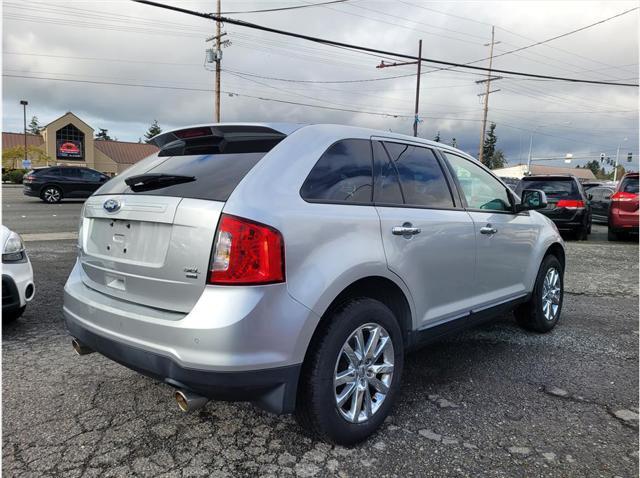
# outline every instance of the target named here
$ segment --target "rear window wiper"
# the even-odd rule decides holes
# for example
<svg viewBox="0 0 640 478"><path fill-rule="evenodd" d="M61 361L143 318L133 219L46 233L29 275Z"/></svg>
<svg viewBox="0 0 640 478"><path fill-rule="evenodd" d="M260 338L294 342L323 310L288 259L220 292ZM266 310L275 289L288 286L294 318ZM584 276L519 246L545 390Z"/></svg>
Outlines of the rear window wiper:
<svg viewBox="0 0 640 478"><path fill-rule="evenodd" d="M191 176L156 173L149 173L128 177L124 182L135 192L139 192L163 188L173 185L195 181L197 177Z"/></svg>

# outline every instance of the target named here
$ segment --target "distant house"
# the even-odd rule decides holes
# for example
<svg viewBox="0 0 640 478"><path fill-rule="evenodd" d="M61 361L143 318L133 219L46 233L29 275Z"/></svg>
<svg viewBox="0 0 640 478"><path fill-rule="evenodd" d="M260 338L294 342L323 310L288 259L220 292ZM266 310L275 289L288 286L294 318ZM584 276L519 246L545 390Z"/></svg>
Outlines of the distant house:
<svg viewBox="0 0 640 478"><path fill-rule="evenodd" d="M588 169L578 168L562 167L533 164L531 166L531 174L536 175L545 175L566 174L573 175L581 181L587 181L596 179L592 171ZM514 166L492 170L498 177L508 177L520 179L526 175L527 169L527 164L519 164Z"/></svg>
<svg viewBox="0 0 640 478"><path fill-rule="evenodd" d="M158 151L157 147L151 144L117 141L99 141L94 139L94 129L71 112L69 112L48 124L42 129L39 135L27 134L27 147L34 146L42 149L51 160L48 164L84 166L94 169L110 175L118 174L134 163ZM3 151L19 146L24 148L24 134L20 133L2 132L2 147ZM17 168L22 167L16 163Z"/></svg>

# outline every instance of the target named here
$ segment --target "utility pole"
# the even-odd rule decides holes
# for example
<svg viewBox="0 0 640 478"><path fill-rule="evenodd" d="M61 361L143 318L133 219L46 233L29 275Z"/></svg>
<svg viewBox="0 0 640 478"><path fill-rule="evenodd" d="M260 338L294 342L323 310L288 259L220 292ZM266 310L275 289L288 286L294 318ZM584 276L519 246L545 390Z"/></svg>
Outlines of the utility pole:
<svg viewBox="0 0 640 478"><path fill-rule="evenodd" d="M216 122L219 123L221 118L220 109L220 92L221 78L220 80L221 72L221 40L220 42L221 34L221 23L218 19L216 23L216 56L215 79L215 114ZM217 0L217 16L220 17L221 11L221 0Z"/></svg>
<svg viewBox="0 0 640 478"><path fill-rule="evenodd" d="M382 62L375 68L380 68L378 69L389 67L404 66L408 65L417 64L417 79L416 84L415 107L414 113L413 132L413 136L416 137L418 136L417 132L418 128L419 118L418 114L419 112L420 79L421 77L421 63L422 41L420 38L418 49L418 56L419 60L410 62L396 62L389 64Z"/></svg>
<svg viewBox="0 0 640 478"><path fill-rule="evenodd" d="M477 96L484 96L484 106L482 126L481 135L478 158L481 163L483 162L483 153L486 129L489 95L500 90L490 90L491 82L493 80L501 79L501 77L492 78L491 69L492 69L493 51L494 45L501 42L494 42L495 32L495 27L492 25L491 43L485 45L490 47L489 68L487 78L486 80L482 80L476 81L477 84L486 83L486 92Z"/></svg>
<svg viewBox="0 0 640 478"><path fill-rule="evenodd" d="M216 35L206 38L204 42L210 42L215 41L215 45L211 48L206 49L205 64L205 69L212 71L207 65L215 63L215 105L214 118L217 123L221 121L220 101L221 91L221 73L222 47L227 47L231 45L231 43L229 39L222 41L221 38L226 35L226 32L221 32L222 25L220 21L216 21ZM217 16L221 16L221 0L216 0L217 4Z"/></svg>
<svg viewBox="0 0 640 478"><path fill-rule="evenodd" d="M26 165L27 159L28 161L27 150L27 140L26 119L26 106L28 105L28 101L24 100L21 100L20 103L23 107L23 124L24 146L24 160Z"/></svg>

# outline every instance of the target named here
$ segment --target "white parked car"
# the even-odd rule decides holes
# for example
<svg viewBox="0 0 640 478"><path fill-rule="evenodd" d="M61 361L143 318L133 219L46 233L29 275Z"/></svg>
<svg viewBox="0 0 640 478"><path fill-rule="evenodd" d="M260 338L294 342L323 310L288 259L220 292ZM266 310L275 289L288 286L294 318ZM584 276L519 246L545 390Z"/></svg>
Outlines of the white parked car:
<svg viewBox="0 0 640 478"><path fill-rule="evenodd" d="M20 235L2 225L1 231L2 257L2 318L3 322L13 321L20 317L25 310L27 302L31 301L35 294L35 288L33 280L33 270Z"/></svg>

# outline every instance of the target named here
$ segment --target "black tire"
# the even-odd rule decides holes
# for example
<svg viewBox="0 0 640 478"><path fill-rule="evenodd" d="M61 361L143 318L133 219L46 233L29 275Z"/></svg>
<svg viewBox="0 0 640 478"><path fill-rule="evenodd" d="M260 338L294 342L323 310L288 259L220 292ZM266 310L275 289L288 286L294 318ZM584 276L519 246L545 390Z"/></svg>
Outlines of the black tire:
<svg viewBox="0 0 640 478"><path fill-rule="evenodd" d="M617 241L621 239L620 234L614 230L609 227L608 230L607 237L608 241Z"/></svg>
<svg viewBox="0 0 640 478"><path fill-rule="evenodd" d="M379 428L391 410L398 395L403 366L404 348L402 333L398 322L389 308L380 302L369 298L359 298L342 305L331 314L312 342L302 370L297 398L296 415L298 422L314 436L329 442L345 446L351 446L366 439ZM336 402L336 390L343 391L347 386L341 390L334 387L334 375L339 361L343 359L342 349L354 332L366 324L374 324L382 326L388 334L393 346L393 372L386 396L372 416L361 423L350 422L341 413ZM370 390L368 384L365 393Z"/></svg>
<svg viewBox="0 0 640 478"><path fill-rule="evenodd" d="M45 186L42 190L41 194L41 198L44 202L52 204L60 202L63 197L62 191L59 187L55 186Z"/></svg>
<svg viewBox="0 0 640 478"><path fill-rule="evenodd" d="M15 321L22 316L27 306L23 306L16 309L5 311L2 312L2 322L5 323L10 323Z"/></svg>
<svg viewBox="0 0 640 478"><path fill-rule="evenodd" d="M586 226L581 226L581 227L575 230L574 233L576 239L580 241L584 241L588 240L588 227Z"/></svg>
<svg viewBox="0 0 640 478"><path fill-rule="evenodd" d="M563 282L564 271L560 262L556 256L549 254L543 260L538 273L532 295L529 301L521 305L514 310L514 315L519 325L528 330L543 333L551 331L556 325L560 317L562 309L564 291ZM547 273L552 268L558 271L560 292L557 310L552 319L546 319L543 308L543 301L544 283Z"/></svg>

